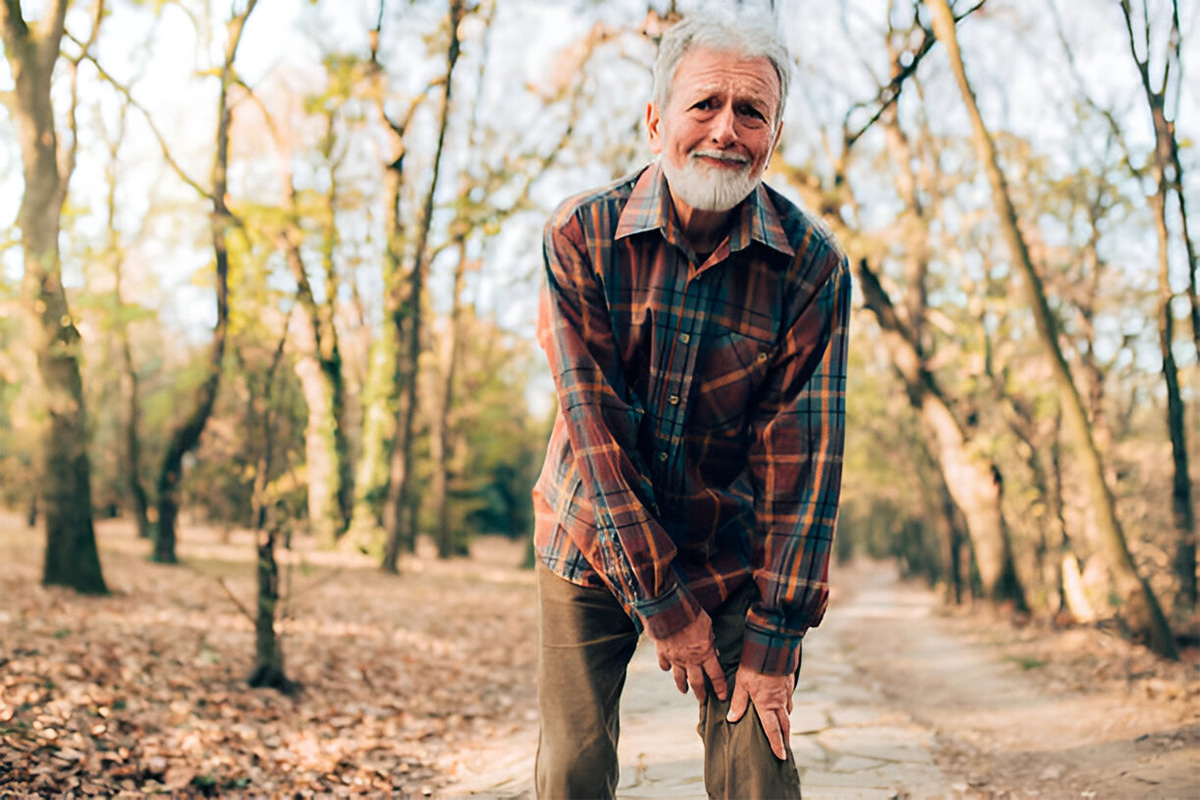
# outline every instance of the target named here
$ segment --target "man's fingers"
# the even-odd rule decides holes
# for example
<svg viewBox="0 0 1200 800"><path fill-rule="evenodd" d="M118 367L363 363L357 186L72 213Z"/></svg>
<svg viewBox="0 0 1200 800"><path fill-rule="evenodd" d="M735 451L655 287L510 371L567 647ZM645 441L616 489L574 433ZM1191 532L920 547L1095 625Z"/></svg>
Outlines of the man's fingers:
<svg viewBox="0 0 1200 800"><path fill-rule="evenodd" d="M740 683L735 682L730 708L726 718L727 722L734 723L738 722L744 714L748 706L749 696L747 692Z"/></svg>
<svg viewBox="0 0 1200 800"><path fill-rule="evenodd" d="M760 710L759 715L760 721L774 755L781 760L786 760L786 752L784 748L784 735L780 721L780 714L778 710Z"/></svg>
<svg viewBox="0 0 1200 800"><path fill-rule="evenodd" d="M687 677L686 668L677 665L673 667L673 677L678 690L682 695L687 693Z"/></svg>
<svg viewBox="0 0 1200 800"><path fill-rule="evenodd" d="M703 704L706 698L705 675L704 670L698 665L692 665L687 668L687 673L688 681L699 704Z"/></svg>
<svg viewBox="0 0 1200 800"><path fill-rule="evenodd" d="M728 692L726 678L717 658L714 654L704 662L702 666L712 684L714 691L719 699L723 700L727 699Z"/></svg>
<svg viewBox="0 0 1200 800"><path fill-rule="evenodd" d="M658 662L659 666L662 671L669 671L671 668L671 663L666 657L661 648L658 651Z"/></svg>

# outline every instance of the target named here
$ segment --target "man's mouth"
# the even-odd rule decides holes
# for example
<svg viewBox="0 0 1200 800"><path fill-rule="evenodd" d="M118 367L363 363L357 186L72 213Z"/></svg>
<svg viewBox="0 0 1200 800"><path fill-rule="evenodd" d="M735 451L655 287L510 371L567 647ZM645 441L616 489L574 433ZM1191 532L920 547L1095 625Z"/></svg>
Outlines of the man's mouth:
<svg viewBox="0 0 1200 800"><path fill-rule="evenodd" d="M750 164L750 159L740 154L709 150L697 150L690 153L689 160L694 163L699 163L711 167L732 170L741 170Z"/></svg>

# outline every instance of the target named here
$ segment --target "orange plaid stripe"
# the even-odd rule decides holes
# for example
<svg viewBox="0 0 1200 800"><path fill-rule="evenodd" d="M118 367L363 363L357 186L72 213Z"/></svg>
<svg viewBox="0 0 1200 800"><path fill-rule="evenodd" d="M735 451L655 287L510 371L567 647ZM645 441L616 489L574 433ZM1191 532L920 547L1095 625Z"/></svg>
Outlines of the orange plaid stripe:
<svg viewBox="0 0 1200 800"><path fill-rule="evenodd" d="M663 637L689 624L701 608L712 611L749 577L757 581L763 599L748 612L742 663L773 675L795 670L803 632L820 622L828 598L828 565L837 516L842 464L850 278L845 256L821 225L764 184L749 195L727 240L701 262L683 242L659 168L654 164L633 176L563 203L545 227L545 272L537 334L555 378L560 409L534 497L537 519L534 542L541 561L559 576L585 586L608 586L638 624Z"/></svg>

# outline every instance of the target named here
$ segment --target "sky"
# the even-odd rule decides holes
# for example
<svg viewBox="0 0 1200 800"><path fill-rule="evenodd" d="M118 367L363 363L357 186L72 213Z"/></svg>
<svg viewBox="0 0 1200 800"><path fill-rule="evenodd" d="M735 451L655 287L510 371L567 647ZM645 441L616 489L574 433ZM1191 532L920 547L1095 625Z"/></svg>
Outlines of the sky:
<svg viewBox="0 0 1200 800"><path fill-rule="evenodd" d="M1133 142L1146 146L1152 133L1115 5L1101 0L990 0L985 15L961 25L959 37L988 124L1017 132L1054 157L1069 160L1091 144L1075 142L1066 98L1072 93L1054 28L1056 16L1062 19L1090 93L1099 102L1116 110ZM202 184L208 181L216 80L197 71L196 63L216 63L220 55L220 25L229 6L212 0L208 19L195 20L170 3L158 17L111 0L112 15L105 21L97 57L117 79L128 84L163 132L176 159ZM779 17L798 64L785 127L785 154L789 159L822 161L827 136L852 100L868 96L873 79L884 67L885 54L860 42L877 42L887 0L778 0ZM143 224L151 202L179 204L180 212L154 222L137 254L150 304L160 302L163 316L202 339L213 317L211 293L197 276L210 258L203 243L206 222L202 200L163 170L156 146L141 119L133 119L122 159L123 184L146 189L122 193L120 225L132 237ZM584 33L597 17L617 27L640 21L647 4L633 0L553 2L549 0L502 0L491 44L491 75L483 115L513 120L526 136L555 140L557 128L537 112L529 96L553 84L563 47ZM300 82L306 73L318 78L322 48L364 53L376 6L373 0L261 0L245 31L236 67L248 85L258 86L284 71ZM490 304L503 323L527 336L532 332L532 297L512 290L536 270L540 218L535 214L508 228L489 246L488 257L497 263L494 284L473 287L481 303ZM443 3L391 1L385 21L381 59L391 69L394 85L414 91L441 69L420 40L438 25ZM644 70L651 53L626 44L622 66L594 76L596 95L618 97L639 117L650 87ZM545 213L562 197L611 179L612 164L586 162L538 182L534 196ZM0 227L11 224L21 192L20 166L9 118L0 119ZM88 109L82 144L95 149L97 118L113 130L116 105L111 92L85 70L83 98ZM1195 153L1200 80L1182 83L1177 124L1189 163L1200 169ZM73 206L82 210L97 202L103 185L103 160L83 156L72 184ZM947 69L928 69L924 91L946 96L944 129L969 131ZM1181 0L1187 68L1196 64L1200 0ZM76 2L67 27L82 36L87 30L87 3ZM0 267L10 281L21 274L17 249L0 254ZM98 234L99 218L83 215L73 221L82 238ZM640 130L630 145L637 159L649 158ZM12 85L5 65L0 65L0 91ZM1190 183L1193 207L1200 207L1194 169ZM68 259L67 282L83 280ZM879 219L865 218L864 225L887 224L884 205ZM31 19L42 3L25 1ZM610 136L631 136L624 127ZM685 11L700 0L679 3Z"/></svg>

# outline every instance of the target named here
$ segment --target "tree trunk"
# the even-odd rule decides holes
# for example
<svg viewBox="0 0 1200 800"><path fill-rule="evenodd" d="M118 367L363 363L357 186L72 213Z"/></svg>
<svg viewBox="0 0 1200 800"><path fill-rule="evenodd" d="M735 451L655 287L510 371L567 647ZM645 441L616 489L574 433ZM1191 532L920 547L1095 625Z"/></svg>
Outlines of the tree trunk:
<svg viewBox="0 0 1200 800"><path fill-rule="evenodd" d="M1163 374L1167 397L1167 425L1171 444L1173 468L1172 491L1172 522L1177 536L1173 564L1177 579L1176 605L1188 610L1194 609L1197 601L1196 562L1196 532L1186 435L1185 413L1176 361L1173 348L1175 337L1171 303L1174 296L1169 283L1169 238L1165 215L1166 195L1162 194L1152 200L1156 216L1156 227L1159 244L1159 317L1158 322ZM1160 180L1160 191L1165 192L1164 182Z"/></svg>
<svg viewBox="0 0 1200 800"><path fill-rule="evenodd" d="M401 204L404 185L405 134L406 120L396 124L388 120L395 140L394 157L386 166L384 177L386 245L382 273L384 318L380 337L371 348L362 401L363 412L361 450L355 482L351 527L360 548L373 543L383 519L382 515L399 412L398 399L403 387L403 378L398 354L404 342L403 286L404 228ZM378 45L379 28L375 29L373 38L374 46ZM387 120L381 99L379 113ZM380 25L383 17L383 2L379 7ZM380 87L376 92L380 99L386 94Z"/></svg>
<svg viewBox="0 0 1200 800"><path fill-rule="evenodd" d="M139 431L141 417L139 380L133 360L131 345L127 324L122 320L120 332L124 390L127 414L125 433L126 455L126 481L133 503L133 511L139 538L150 539L151 531L149 520L149 500L141 476L141 447ZM120 279L118 273L117 284L118 303L120 304Z"/></svg>
<svg viewBox="0 0 1200 800"><path fill-rule="evenodd" d="M937 535L944 573L945 599L956 605L962 605L964 598L964 589L970 590L960 568L960 552L963 548L963 538L955 519L956 508L953 499L943 481L939 481L941 485L935 498L931 501L934 506L929 513Z"/></svg>
<svg viewBox="0 0 1200 800"><path fill-rule="evenodd" d="M927 367L926 330L927 298L926 282L929 260L929 224L918 188L918 176L914 173L912 148L899 123L898 106L891 103L880 115L886 144L897 171L896 190L904 204L903 229L907 231L905 266L905 291L901 307L908 318L906 343L893 338L889 344L897 362L909 365L900 371L928 429L934 433L935 455L950 495L968 521L985 596L993 600L1010 599L1023 609L1027 604L1013 561L1010 533L1003 518L998 468L993 464L968 456L969 440L966 431L952 414L939 389L929 391L935 382ZM879 319L879 308L892 303L873 274L869 276L872 308ZM894 78L905 70L898 53L893 53L892 70Z"/></svg>
<svg viewBox="0 0 1200 800"><path fill-rule="evenodd" d="M964 517L973 546L983 592L988 599L1001 599L1002 578L1008 570L1006 555L1011 553L1001 510L999 484L993 465L970 454L966 437L959 423L952 413L933 377L923 365L923 358L915 343L915 336L898 317L894 307L868 264L862 259L855 273L866 305L874 314L883 332L883 338L897 370L905 382L910 401L931 433L935 458L941 469L948 491Z"/></svg>
<svg viewBox="0 0 1200 800"><path fill-rule="evenodd" d="M277 514L277 504L267 491L273 466L275 428L271 411L274 381L287 341L286 328L266 373L262 398L264 409L261 421L262 446L256 467L252 504L256 537L256 562L257 596L255 620L255 664L248 678L249 686L274 688L289 695L300 687L286 676L283 650L275 626L280 598L278 564L274 553L283 521ZM250 397L252 410L258 399L251 390Z"/></svg>
<svg viewBox="0 0 1200 800"><path fill-rule="evenodd" d="M1193 507L1184 411L1177 366L1174 355L1175 322L1171 307L1175 295L1170 286L1170 253L1169 206L1172 195L1176 196L1180 212L1181 235L1185 246L1194 342L1200 352L1200 321L1196 295L1196 256L1188 229L1182 169L1173 123L1166 116L1166 92L1172 67L1180 68L1180 33L1177 1L1172 3L1172 25L1165 54L1161 88L1154 89L1150 75L1151 37L1147 27L1143 42L1145 54L1139 57L1129 0L1122 0L1121 6L1129 36L1130 52L1138 68L1155 131L1154 170L1156 193L1150 197L1158 242L1159 328L1162 368L1167 395L1167 421L1174 471L1172 485L1172 519L1176 534L1176 548L1173 561L1178 582L1176 604L1189 611L1197 605L1195 512Z"/></svg>
<svg viewBox="0 0 1200 800"><path fill-rule="evenodd" d="M280 237L287 264L297 285L298 315L298 356L295 368L306 404L305 459L307 478L307 503L310 528L322 543L331 547L348 526L351 501L349 497L348 444L343 428L345 391L335 318L338 285L333 262L337 182L336 167L331 158L335 134L331 114L327 118L327 133L320 149L329 164L330 184L322 211L320 252L325 280L325 300L318 304L301 251L303 238L293 174L292 144L275 129L282 164L284 204L287 209L287 219Z"/></svg>
<svg viewBox="0 0 1200 800"><path fill-rule="evenodd" d="M117 311L117 346L120 352L121 366L121 393L125 404L126 414L124 431L125 457L121 466L125 473L125 483L132 502L132 510L139 538L150 540L149 501L141 476L141 445L139 431L141 417L139 380L133 358L129 326L123 294L124 255L116 222L117 167L120 147L125 136L128 105L122 105L119 111L117 136L109 145L110 161L107 174L106 227L112 259L115 303Z"/></svg>
<svg viewBox="0 0 1200 800"><path fill-rule="evenodd" d="M457 551L449 521L448 495L450 436L450 416L454 398L455 371L459 355L460 328L462 324L462 292L467 266L466 242L460 238L457 242L458 258L454 273L452 292L452 307L447 331L442 343L440 359L441 379L438 394L438 406L433 417L433 430L431 434L431 457L435 463L430 497L436 512L436 535L439 557L444 559L455 555Z"/></svg>
<svg viewBox="0 0 1200 800"><path fill-rule="evenodd" d="M404 539L415 540L416 528L405 533L399 523L410 500L412 477L413 428L418 399L417 389L422 328L422 305L428 261L428 238L431 227L435 197L450 114L454 73L460 51L458 28L462 17L462 0L450 0L448 17L449 39L442 105L431 176L416 242L406 311L407 335L404 351L406 386L394 448L387 500L393 525L386 530L387 540L382 566L385 571L396 572L399 550Z"/></svg>
<svg viewBox="0 0 1200 800"><path fill-rule="evenodd" d="M233 63L246 21L258 0L249 0L245 10L231 19L227 26L228 38L220 78L217 131L212 180L210 231L215 259L217 317L205 379L193 394L192 411L172 432L157 483L158 518L152 560L161 563L176 563L176 523L179 509L178 490L182 475L183 457L198 445L214 405L219 386L228 328L228 277L229 265L226 235L231 216L226 204L229 133L232 117L228 94L234 80Z"/></svg>
<svg viewBox="0 0 1200 800"><path fill-rule="evenodd" d="M335 411L335 382L332 376L341 372L340 361L335 344L327 344L332 334L331 329L323 324L322 313L309 282L299 247L300 229L293 221L283 237L287 261L298 288L299 313L296 318L298 355L295 370L300 381L307 408L307 423L305 433L305 458L308 488L307 501L310 526L321 542L331 546L344 529L340 503L342 470L337 439L338 421Z"/></svg>
<svg viewBox="0 0 1200 800"><path fill-rule="evenodd" d="M1000 169L992 138L983 121L966 75L957 41L954 17L946 0L927 0L936 35L947 49L951 66L971 120L976 147L989 181L1003 236L1015 264L1025 279L1039 336L1048 353L1066 424L1074 440L1109 564L1128 614L1128 621L1134 632L1147 638L1151 649L1163 656L1178 659L1178 649L1156 597L1137 572L1116 512L1113 496L1105 478L1101 457L1092 435L1080 396L1072 380L1058 341L1056 322L1049 309L1040 277L1033 264L1018 224L1005 179Z"/></svg>
<svg viewBox="0 0 1200 800"><path fill-rule="evenodd" d="M85 593L107 592L97 550L92 516L86 416L79 365L80 337L69 310L62 282L58 240L69 171L61 171L50 86L63 32L68 0L53 0L43 9L40 21L26 24L18 0L8 0L0 6L0 31L15 86L13 112L21 151L25 188L18 216L24 260L22 299L48 417L42 433L42 464L41 495L46 532L43 584L63 585Z"/></svg>
<svg viewBox="0 0 1200 800"><path fill-rule="evenodd" d="M331 114L328 120L330 130L323 153L330 165L329 170L330 184L323 211L323 232L321 250L325 282L325 298L320 310L320 323L319 330L323 331L320 364L330 388L335 467L337 519L336 535L340 537L350 525L354 499L353 468L350 443L346 426L347 394L341 348L336 320L340 286L334 258L337 240L336 212L339 188L336 166L332 158L334 120Z"/></svg>

